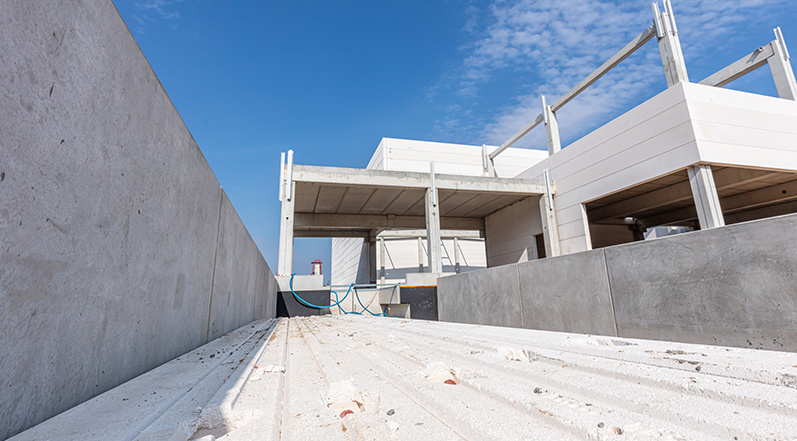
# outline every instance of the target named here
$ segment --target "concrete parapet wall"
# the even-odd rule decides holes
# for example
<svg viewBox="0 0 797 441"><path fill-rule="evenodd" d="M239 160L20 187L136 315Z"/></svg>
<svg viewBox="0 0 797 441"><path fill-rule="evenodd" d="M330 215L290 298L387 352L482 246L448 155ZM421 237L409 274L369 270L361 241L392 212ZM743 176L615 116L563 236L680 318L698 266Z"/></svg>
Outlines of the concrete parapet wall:
<svg viewBox="0 0 797 441"><path fill-rule="evenodd" d="M438 280L439 317L441 321L516 326L519 315L525 328L789 351L797 351L797 234L797 215L789 215L723 227L552 258L492 268L455 276L443 277Z"/></svg>
<svg viewBox="0 0 797 441"><path fill-rule="evenodd" d="M0 120L0 371L0 440L82 402L255 319L275 316L277 282L223 191L196 144L110 1L8 0L0 3Z"/></svg>

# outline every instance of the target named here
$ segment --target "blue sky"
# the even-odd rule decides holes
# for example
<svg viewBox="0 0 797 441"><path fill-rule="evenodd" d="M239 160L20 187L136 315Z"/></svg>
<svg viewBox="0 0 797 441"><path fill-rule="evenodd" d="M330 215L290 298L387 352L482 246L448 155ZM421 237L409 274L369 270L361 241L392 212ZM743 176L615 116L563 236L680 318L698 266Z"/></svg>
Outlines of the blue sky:
<svg viewBox="0 0 797 441"><path fill-rule="evenodd" d="M296 164L365 167L382 136L472 144L499 144L539 113L539 94L555 100L652 23L650 1L502 1L326 1L114 0L117 7L272 269L276 271L279 218L278 186L279 152L294 149ZM772 28L779 25L797 55L797 15L792 0L673 1L690 80L700 80L774 39ZM657 45L652 41L558 113L564 146L666 88ZM294 271L308 274L311 260L320 258L329 273L329 239L296 239ZM737 89L775 95L768 69L764 68L728 86ZM545 149L543 130L534 130L518 146Z"/></svg>

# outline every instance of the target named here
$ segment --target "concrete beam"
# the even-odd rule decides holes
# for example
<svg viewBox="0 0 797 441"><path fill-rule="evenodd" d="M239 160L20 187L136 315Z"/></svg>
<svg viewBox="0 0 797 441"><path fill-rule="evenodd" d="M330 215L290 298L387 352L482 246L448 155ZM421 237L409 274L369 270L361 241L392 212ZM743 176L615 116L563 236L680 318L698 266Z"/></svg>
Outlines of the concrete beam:
<svg viewBox="0 0 797 441"><path fill-rule="evenodd" d="M723 208L726 213L737 213L775 204L785 203L793 200L797 200L797 181L793 181L782 184L778 184L756 190L727 197L722 199L722 204ZM691 206L664 213L640 220L646 225L663 225L667 224L674 225L681 224L692 221L696 218L696 210ZM767 216L763 212L762 217Z"/></svg>
<svg viewBox="0 0 797 441"><path fill-rule="evenodd" d="M378 235L387 239L394 238L405 238L426 237L426 230L385 230ZM482 231L468 230L441 230L441 238L482 238L483 236Z"/></svg>
<svg viewBox="0 0 797 441"><path fill-rule="evenodd" d="M627 216L631 214L653 209L673 203L684 201L693 197L690 187L679 183L671 185L594 209L589 212L590 221L594 223ZM776 172L761 175L760 170L736 168L725 168L713 174L717 191L761 180L779 173Z"/></svg>
<svg viewBox="0 0 797 441"><path fill-rule="evenodd" d="M769 58L774 55L774 51L772 47L772 43L761 47L730 65L713 74L700 82L702 84L717 87L721 87L767 64Z"/></svg>
<svg viewBox="0 0 797 441"><path fill-rule="evenodd" d="M328 167L293 165L293 182L302 182L335 185L353 185L377 187L392 187L412 189L426 189L430 187L430 175L426 173L397 171ZM435 176L437 190L451 190L531 195L539 195L544 193L544 186L539 182L534 180L515 178L503 178L440 174Z"/></svg>
<svg viewBox="0 0 797 441"><path fill-rule="evenodd" d="M388 229L394 228L407 229L421 229L426 227L426 221L425 216L414 216L339 214L299 213L295 213L295 230L311 230L319 228L340 228L363 229L367 228ZM451 230L484 230L484 218L440 217L441 228Z"/></svg>
<svg viewBox="0 0 797 441"><path fill-rule="evenodd" d="M566 104L577 96L637 50L643 46L656 35L654 26L650 26L636 37L630 42L574 87L555 102L551 107L554 112L558 111Z"/></svg>
<svg viewBox="0 0 797 441"><path fill-rule="evenodd" d="M370 237L370 231L366 230L352 230L330 229L317 229L313 230L294 230L294 237L297 238L366 238Z"/></svg>
<svg viewBox="0 0 797 441"><path fill-rule="evenodd" d="M716 186L713 177L711 166L707 164L699 164L701 165L692 166L687 169L700 225L701 230L725 226Z"/></svg>
<svg viewBox="0 0 797 441"><path fill-rule="evenodd" d="M655 27L651 26L634 39L628 44L559 99L551 106L553 112L557 111L566 104L573 99L617 65L641 47L656 35ZM535 127L544 122L544 116L541 112L536 118L498 147L489 155L489 159L493 159L524 136Z"/></svg>
<svg viewBox="0 0 797 441"><path fill-rule="evenodd" d="M722 203L723 209L727 212L734 212L747 210L767 205L786 202L797 199L797 180L796 180L752 191L731 196L722 199Z"/></svg>

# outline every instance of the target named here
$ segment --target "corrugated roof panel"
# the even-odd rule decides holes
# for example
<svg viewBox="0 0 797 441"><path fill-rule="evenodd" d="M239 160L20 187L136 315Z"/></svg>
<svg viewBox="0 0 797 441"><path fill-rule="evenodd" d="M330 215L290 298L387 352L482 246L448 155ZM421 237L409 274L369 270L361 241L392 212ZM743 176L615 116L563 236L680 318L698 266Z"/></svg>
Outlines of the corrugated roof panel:
<svg viewBox="0 0 797 441"><path fill-rule="evenodd" d="M797 354L790 353L459 324L356 316L319 317L284 319L275 326L262 321L226 340L234 348L215 351L226 358L213 369L197 369L198 357L189 354L74 409L68 418L59 416L21 435L20 439L56 437L64 429L93 414L92 402L113 400L116 389L170 392L161 402L156 392L145 424L132 424L126 429L130 439L158 438L166 432L183 439L350 439L467 439L471 440L630 439L797 439ZM89 417L83 422L82 433L120 433L119 429L103 428L104 421ZM140 414L142 403L136 402L115 411ZM194 385L175 389L174 382ZM220 387L219 377L229 376Z"/></svg>

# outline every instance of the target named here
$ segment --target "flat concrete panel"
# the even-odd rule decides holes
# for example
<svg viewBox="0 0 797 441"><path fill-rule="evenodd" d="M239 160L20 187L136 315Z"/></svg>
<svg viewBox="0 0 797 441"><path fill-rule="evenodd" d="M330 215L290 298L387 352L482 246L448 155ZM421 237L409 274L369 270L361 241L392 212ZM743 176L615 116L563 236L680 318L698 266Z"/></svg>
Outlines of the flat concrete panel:
<svg viewBox="0 0 797 441"><path fill-rule="evenodd" d="M791 351L797 350L797 235L797 214L779 217L609 248L605 249L620 336L683 341L688 342Z"/></svg>
<svg viewBox="0 0 797 441"><path fill-rule="evenodd" d="M517 265L523 309L523 328L604 335L616 335L611 297L603 251L596 250L565 256L536 260Z"/></svg>
<svg viewBox="0 0 797 441"><path fill-rule="evenodd" d="M216 251L212 293L209 312L207 341L217 338L257 318L255 312L258 261L261 257L260 253L233 207L226 194L222 193L221 213L219 223L218 243Z"/></svg>
<svg viewBox="0 0 797 441"><path fill-rule="evenodd" d="M521 305L517 274L517 265L507 265L499 267L474 271L467 273L438 279L438 307L440 320L489 325L517 327L522 327ZM462 277L466 280L456 280Z"/></svg>
<svg viewBox="0 0 797 441"><path fill-rule="evenodd" d="M0 84L0 188L0 352L0 416L0 440L90 398L205 343L221 201L220 187L199 149L110 1L11 0L0 3Z"/></svg>
<svg viewBox="0 0 797 441"><path fill-rule="evenodd" d="M278 288L276 279L262 255L259 255L258 261L257 282L256 289L257 297L255 301L256 319L276 318L276 300Z"/></svg>
<svg viewBox="0 0 797 441"><path fill-rule="evenodd" d="M438 307L438 319L441 321L464 323L474 323L472 313L472 298L471 291L470 276L474 272L469 272L461 274L441 277L437 279Z"/></svg>

